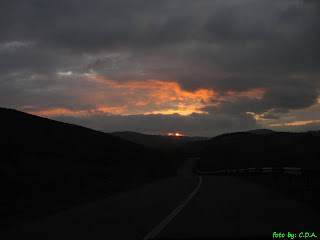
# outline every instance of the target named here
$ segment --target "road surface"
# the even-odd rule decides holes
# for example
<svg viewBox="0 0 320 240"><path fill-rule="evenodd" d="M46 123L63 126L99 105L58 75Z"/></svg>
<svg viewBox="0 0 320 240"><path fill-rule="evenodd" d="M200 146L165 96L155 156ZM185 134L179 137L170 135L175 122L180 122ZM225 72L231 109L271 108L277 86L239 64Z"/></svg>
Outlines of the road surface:
<svg viewBox="0 0 320 240"><path fill-rule="evenodd" d="M273 233L280 232L285 233L289 232L298 234L302 231L313 232L320 238L320 216L311 208L286 197L286 196L242 179L229 176L203 176L201 185L198 191L173 219L168 222L154 238L182 238L251 239L272 239ZM144 239L164 219L174 211L198 186L199 176L185 176L160 181L145 187L103 200L75 208L37 221L12 228L8 232L7 239L99 239Z"/></svg>

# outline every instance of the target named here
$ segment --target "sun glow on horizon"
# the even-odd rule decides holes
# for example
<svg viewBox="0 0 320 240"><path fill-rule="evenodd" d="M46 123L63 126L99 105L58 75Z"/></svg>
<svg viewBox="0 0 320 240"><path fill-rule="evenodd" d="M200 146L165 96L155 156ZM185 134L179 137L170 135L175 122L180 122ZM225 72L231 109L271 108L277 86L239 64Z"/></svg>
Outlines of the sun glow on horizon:
<svg viewBox="0 0 320 240"><path fill-rule="evenodd" d="M168 136L174 136L178 137L183 136L182 134L178 133L168 133Z"/></svg>

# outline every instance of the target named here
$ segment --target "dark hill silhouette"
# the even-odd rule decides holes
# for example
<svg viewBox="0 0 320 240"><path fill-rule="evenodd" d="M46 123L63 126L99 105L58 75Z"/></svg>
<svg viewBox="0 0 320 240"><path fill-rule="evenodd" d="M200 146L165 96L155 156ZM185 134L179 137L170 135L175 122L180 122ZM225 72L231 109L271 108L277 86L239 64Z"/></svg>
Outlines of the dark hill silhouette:
<svg viewBox="0 0 320 240"><path fill-rule="evenodd" d="M312 132L300 133L278 132L274 132L259 134L248 132L240 132L238 133L223 134L208 141L203 141L200 147L195 143L189 144L189 149L194 148L193 155L197 155L201 157L199 167L206 170L211 169L237 168L260 167L276 167L285 166L311 168L319 168L320 166L319 156L320 150L320 136Z"/></svg>
<svg viewBox="0 0 320 240"><path fill-rule="evenodd" d="M146 147L117 137L112 135L75 125L60 122L36 116L11 109L0 108L0 129L2 138L0 168L0 179L2 196L0 200L0 225L4 226L35 217L52 213L71 206L135 187L162 177L174 176L180 163L181 159L172 152L168 152L150 149Z"/></svg>
<svg viewBox="0 0 320 240"><path fill-rule="evenodd" d="M182 136L178 137L174 136L156 135L151 135L143 134L135 132L123 131L125 132L116 132L110 133L113 135L132 142L156 149L170 149L175 148L187 143L203 140L208 140L211 138L201 137L196 137Z"/></svg>
<svg viewBox="0 0 320 240"><path fill-rule="evenodd" d="M145 148L137 144L118 138L106 133L101 132L75 125L56 121L9 109L0 108L1 125L1 135L4 142L3 149L10 154L22 153L37 155L37 154L76 159L76 161L102 161L106 163L116 162L126 157L134 158L138 155L142 154L146 151Z"/></svg>

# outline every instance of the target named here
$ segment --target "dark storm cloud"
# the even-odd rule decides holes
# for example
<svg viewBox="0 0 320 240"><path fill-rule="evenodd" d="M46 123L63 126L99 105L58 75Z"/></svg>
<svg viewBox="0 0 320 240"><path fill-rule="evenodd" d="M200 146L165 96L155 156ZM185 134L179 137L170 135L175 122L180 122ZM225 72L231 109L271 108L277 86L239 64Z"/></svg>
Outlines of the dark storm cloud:
<svg viewBox="0 0 320 240"><path fill-rule="evenodd" d="M8 47L3 46L3 49L0 49L0 74L5 74L15 72L23 72L32 73L34 72L51 74L55 70L60 68L74 60L74 59L71 60L64 56L59 55L52 51L38 48L31 43L30 45L26 43L26 46L22 46L14 47L6 46ZM19 43L16 44L19 45Z"/></svg>
<svg viewBox="0 0 320 240"><path fill-rule="evenodd" d="M315 88L310 88L306 86L294 86L290 85L288 86L284 86L271 88L265 95L262 101L264 105L269 108L292 109L300 109L308 107L314 105L317 101L318 93Z"/></svg>
<svg viewBox="0 0 320 240"><path fill-rule="evenodd" d="M250 90L250 89L263 88L267 87L268 81L268 80L263 77L252 77L248 76L246 77L234 77L220 78L215 81L215 85L214 85L216 90L224 92L229 91L238 91L240 92Z"/></svg>
<svg viewBox="0 0 320 240"><path fill-rule="evenodd" d="M207 30L207 37L203 40L217 44L210 48L205 47L200 51L195 52L201 57L206 57L220 66L232 71L240 71L266 74L266 71L270 71L283 73L313 71L317 70L320 60L319 56L320 48L316 42L320 41L319 24L320 18L316 9L313 5L305 6L299 1L295 4L290 4L290 1L279 1L282 3L288 3L286 7L279 5L274 7L272 3L261 1L241 6L237 9L233 8L229 9L223 14L219 14L209 18L205 26Z"/></svg>
<svg viewBox="0 0 320 240"><path fill-rule="evenodd" d="M239 98L234 101L213 101L214 106L208 106L201 108L202 110L213 114L217 113L238 114L242 114L248 112L252 112L258 114L266 113L263 117L267 119L276 119L280 117L274 114L276 114L289 112L291 110L303 109L315 105L317 102L318 94L318 89L310 82L299 79L282 79L278 85L274 85L268 88L268 90L261 99L256 98L242 97Z"/></svg>
<svg viewBox="0 0 320 240"><path fill-rule="evenodd" d="M175 44L178 49L181 44L192 41L196 44L192 50L184 49L182 55L189 58L198 57L201 65L201 59L208 58L212 65L218 66L228 71L259 72L280 71L281 73L313 71L318 67L320 60L320 49L319 45L320 35L318 28L320 18L317 14L316 8L309 4L304 6L302 2L280 1L279 5L266 1L239 1L244 4L225 4L221 1L214 1L204 4L199 1L89 1L5 1L1 14L3 21L0 38L3 42L20 40L36 42L39 46L52 48L79 53L88 52L97 52L105 50L127 48L144 50L150 48L171 46Z"/></svg>
<svg viewBox="0 0 320 240"><path fill-rule="evenodd" d="M104 49L109 49L115 47L145 47L149 45L155 45L178 42L186 38L188 28L191 24L189 19L183 16L179 17L173 15L167 16L171 11L167 1L96 1L65 1L60 0L56 1L14 1L6 2L1 14L6 23L2 27L2 41L10 41L18 39L31 39L36 41L41 45L54 47L82 52L98 51Z"/></svg>

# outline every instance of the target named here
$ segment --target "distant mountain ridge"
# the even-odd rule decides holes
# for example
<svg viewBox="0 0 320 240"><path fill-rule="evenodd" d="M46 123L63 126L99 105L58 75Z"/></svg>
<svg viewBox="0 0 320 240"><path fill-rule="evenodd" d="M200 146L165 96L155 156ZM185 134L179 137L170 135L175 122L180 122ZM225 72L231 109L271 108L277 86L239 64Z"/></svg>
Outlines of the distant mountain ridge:
<svg viewBox="0 0 320 240"><path fill-rule="evenodd" d="M203 137L197 137L181 136L177 137L177 136L155 135L151 135L134 132L126 131L122 131L124 132L116 132L110 133L111 135L116 136L129 141L143 145L149 147L156 149L170 149L175 148L187 143L205 140L209 140L211 138Z"/></svg>

